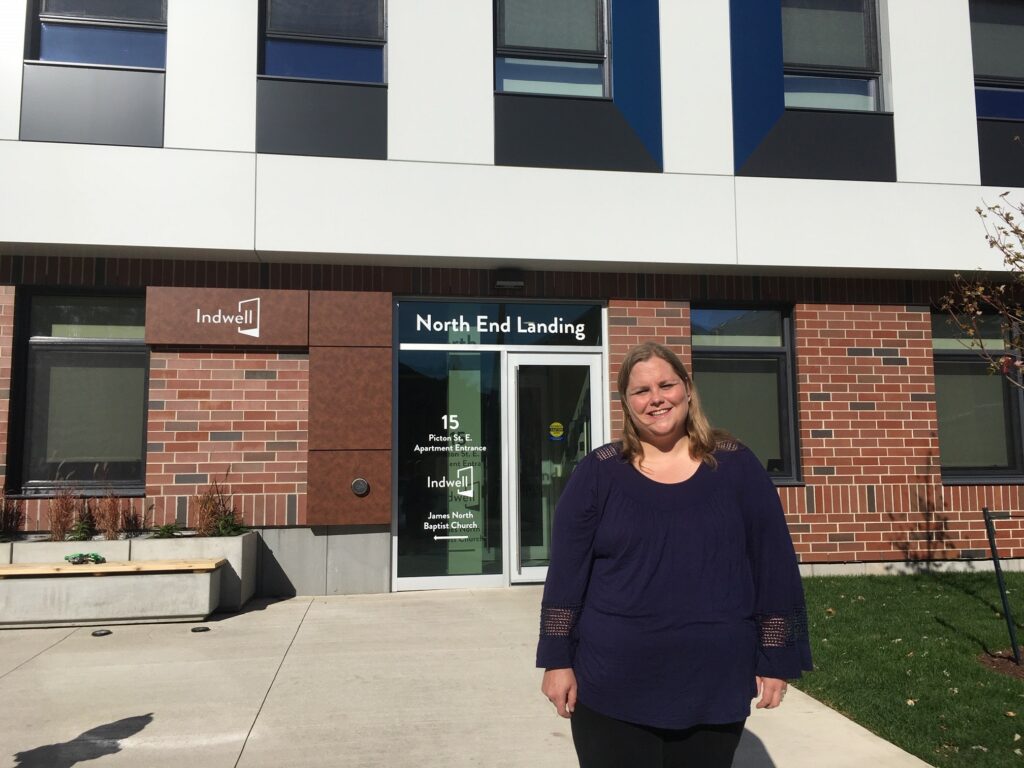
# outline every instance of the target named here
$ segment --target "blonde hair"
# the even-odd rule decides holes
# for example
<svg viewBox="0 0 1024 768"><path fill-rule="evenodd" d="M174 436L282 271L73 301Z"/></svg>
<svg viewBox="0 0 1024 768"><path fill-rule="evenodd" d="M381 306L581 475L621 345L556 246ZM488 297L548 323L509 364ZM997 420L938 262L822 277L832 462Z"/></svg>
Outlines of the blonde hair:
<svg viewBox="0 0 1024 768"><path fill-rule="evenodd" d="M618 374L617 387L624 417L622 436L622 456L626 461L642 460L644 454L643 447L629 408L627 391L631 372L637 364L657 357L667 362L684 383L689 393L688 412L685 427L689 442L689 451L692 458L706 463L713 468L718 465L713 453L717 448L727 448L735 445L735 440L727 433L711 426L702 408L697 388L681 360L671 349L657 342L650 341L639 344L627 352Z"/></svg>

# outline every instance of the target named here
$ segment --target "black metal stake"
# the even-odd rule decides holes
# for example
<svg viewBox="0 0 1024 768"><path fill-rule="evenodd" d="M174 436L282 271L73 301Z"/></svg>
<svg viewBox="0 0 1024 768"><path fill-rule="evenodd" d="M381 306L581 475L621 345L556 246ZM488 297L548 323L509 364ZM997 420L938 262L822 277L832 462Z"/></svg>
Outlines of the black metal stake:
<svg viewBox="0 0 1024 768"><path fill-rule="evenodd" d="M1020 651L1017 640L1015 625L1009 603L996 545L994 519L1005 519L1009 518L1009 513L992 513L987 506L982 509L985 522L991 552L1003 607L1004 616L1007 624L1015 662L1019 667L1021 664Z"/></svg>

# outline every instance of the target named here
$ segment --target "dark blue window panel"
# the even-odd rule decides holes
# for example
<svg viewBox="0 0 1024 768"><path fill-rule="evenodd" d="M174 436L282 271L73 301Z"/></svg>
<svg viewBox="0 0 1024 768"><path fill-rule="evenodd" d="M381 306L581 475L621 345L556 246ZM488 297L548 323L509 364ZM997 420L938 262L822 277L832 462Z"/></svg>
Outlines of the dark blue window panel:
<svg viewBox="0 0 1024 768"><path fill-rule="evenodd" d="M166 58L166 32L162 30L151 30L132 28L120 28L86 25L68 25L44 22L40 26L40 60L105 65L141 67L164 69Z"/></svg>
<svg viewBox="0 0 1024 768"><path fill-rule="evenodd" d="M1018 119L1024 121L1024 89L976 87L976 108L978 117L985 118Z"/></svg>
<svg viewBox="0 0 1024 768"><path fill-rule="evenodd" d="M382 83L384 79L383 70L383 48L378 46L366 46L268 38L265 42L265 61L264 74L274 76L371 83Z"/></svg>

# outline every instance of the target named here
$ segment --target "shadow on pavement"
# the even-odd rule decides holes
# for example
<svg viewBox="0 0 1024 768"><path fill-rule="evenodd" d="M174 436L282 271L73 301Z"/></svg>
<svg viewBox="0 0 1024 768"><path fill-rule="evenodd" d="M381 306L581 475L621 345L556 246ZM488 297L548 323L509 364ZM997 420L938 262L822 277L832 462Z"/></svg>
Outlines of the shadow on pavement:
<svg viewBox="0 0 1024 768"><path fill-rule="evenodd" d="M744 730L741 740L734 759L733 768L775 768L775 764L769 755L762 742L758 737L748 730Z"/></svg>
<svg viewBox="0 0 1024 768"><path fill-rule="evenodd" d="M42 746L15 754L15 765L21 768L70 768L78 763L117 753L121 750L120 741L142 731L153 719L153 713L131 717L98 726L80 734L70 741Z"/></svg>

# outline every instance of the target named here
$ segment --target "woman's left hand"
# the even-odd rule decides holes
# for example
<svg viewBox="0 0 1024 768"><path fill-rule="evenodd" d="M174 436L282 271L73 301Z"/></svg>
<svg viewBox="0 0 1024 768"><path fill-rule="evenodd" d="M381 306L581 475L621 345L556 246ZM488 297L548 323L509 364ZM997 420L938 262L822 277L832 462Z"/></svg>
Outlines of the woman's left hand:
<svg viewBox="0 0 1024 768"><path fill-rule="evenodd" d="M759 702L756 704L756 708L776 708L781 704L786 692L788 686L786 680L780 679L756 676L756 681L758 693L761 697Z"/></svg>

